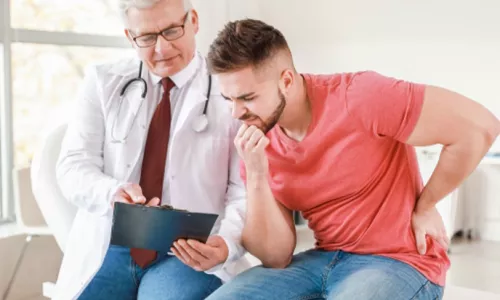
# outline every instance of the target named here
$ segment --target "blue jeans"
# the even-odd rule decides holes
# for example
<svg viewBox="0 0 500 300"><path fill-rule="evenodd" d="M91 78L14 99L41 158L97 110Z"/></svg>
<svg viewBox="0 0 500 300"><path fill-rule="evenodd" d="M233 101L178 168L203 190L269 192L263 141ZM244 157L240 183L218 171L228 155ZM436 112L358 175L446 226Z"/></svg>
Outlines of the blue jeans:
<svg viewBox="0 0 500 300"><path fill-rule="evenodd" d="M86 300L91 299L117 299L121 300L134 299L144 300L155 299L175 299L200 300L206 297L221 286L222 282L218 277L194 270L180 261L174 256L158 254L156 261L144 269L135 264L131 257L129 248L111 245L107 253L102 266L78 299Z"/></svg>
<svg viewBox="0 0 500 300"><path fill-rule="evenodd" d="M294 256L291 264L286 269L273 269L257 266L240 274L217 290L207 299L212 300L280 299L295 300L325 299L348 300L361 300L385 300L389 299L400 300L413 300L442 299L443 288L428 281L424 276L409 265L399 261L385 257L369 255L356 255L340 251L334 251L330 252L314 250L310 250Z"/></svg>

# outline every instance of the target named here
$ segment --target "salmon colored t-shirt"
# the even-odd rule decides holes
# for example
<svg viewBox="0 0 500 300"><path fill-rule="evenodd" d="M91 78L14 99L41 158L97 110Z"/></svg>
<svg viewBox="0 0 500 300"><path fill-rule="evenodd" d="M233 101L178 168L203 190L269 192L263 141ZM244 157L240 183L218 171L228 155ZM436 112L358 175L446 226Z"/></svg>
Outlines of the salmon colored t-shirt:
<svg viewBox="0 0 500 300"><path fill-rule="evenodd" d="M423 256L418 254L411 224L412 213L423 186L414 148L404 143L412 133L421 112L425 86L386 77L374 72L364 72L329 75L303 74L312 108L312 121L306 136L301 142L296 142L285 135L278 125L266 134L270 139L270 144L266 150L269 161L270 185L276 200L291 210L301 211L315 235L317 248L329 251L338 250L360 254L374 254L390 257L407 263L414 267L432 282L444 286L446 272L450 264L446 251L439 243L427 236L427 253ZM245 169L242 163L242 177L245 178Z"/></svg>

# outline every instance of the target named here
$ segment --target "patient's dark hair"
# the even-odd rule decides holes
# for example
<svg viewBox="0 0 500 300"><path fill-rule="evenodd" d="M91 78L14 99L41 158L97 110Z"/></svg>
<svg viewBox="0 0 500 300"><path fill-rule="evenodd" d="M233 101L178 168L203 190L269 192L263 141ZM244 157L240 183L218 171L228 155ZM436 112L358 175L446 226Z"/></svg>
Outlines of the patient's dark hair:
<svg viewBox="0 0 500 300"><path fill-rule="evenodd" d="M250 19L245 19L227 23L224 28L220 31L210 47L208 55L208 65L210 72L216 74L239 70L249 66L258 67L274 56L278 52L282 50L290 51L287 43L282 33L272 26L258 20Z"/></svg>

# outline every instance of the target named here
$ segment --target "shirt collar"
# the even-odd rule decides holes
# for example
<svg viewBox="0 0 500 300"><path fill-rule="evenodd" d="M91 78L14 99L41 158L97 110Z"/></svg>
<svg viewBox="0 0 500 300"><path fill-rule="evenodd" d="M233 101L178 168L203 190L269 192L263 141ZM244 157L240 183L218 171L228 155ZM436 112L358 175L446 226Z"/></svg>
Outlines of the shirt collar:
<svg viewBox="0 0 500 300"><path fill-rule="evenodd" d="M200 61L200 54L196 51L193 58L190 62L186 67L170 77L175 84L176 88L181 88L195 75L199 65ZM162 78L155 74L150 71L150 75L154 83L156 84L160 82Z"/></svg>

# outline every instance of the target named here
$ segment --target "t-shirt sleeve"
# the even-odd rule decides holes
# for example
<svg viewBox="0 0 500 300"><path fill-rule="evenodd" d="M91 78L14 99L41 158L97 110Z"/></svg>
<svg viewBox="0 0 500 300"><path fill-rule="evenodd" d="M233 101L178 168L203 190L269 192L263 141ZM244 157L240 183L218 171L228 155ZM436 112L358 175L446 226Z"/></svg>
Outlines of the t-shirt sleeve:
<svg viewBox="0 0 500 300"><path fill-rule="evenodd" d="M353 73L347 75L345 93L344 98L347 111L365 129L377 136L382 137L390 137L402 142L406 142L413 130L418 120L422 108L425 89L425 85L401 80L384 76L378 73L370 71Z"/></svg>

